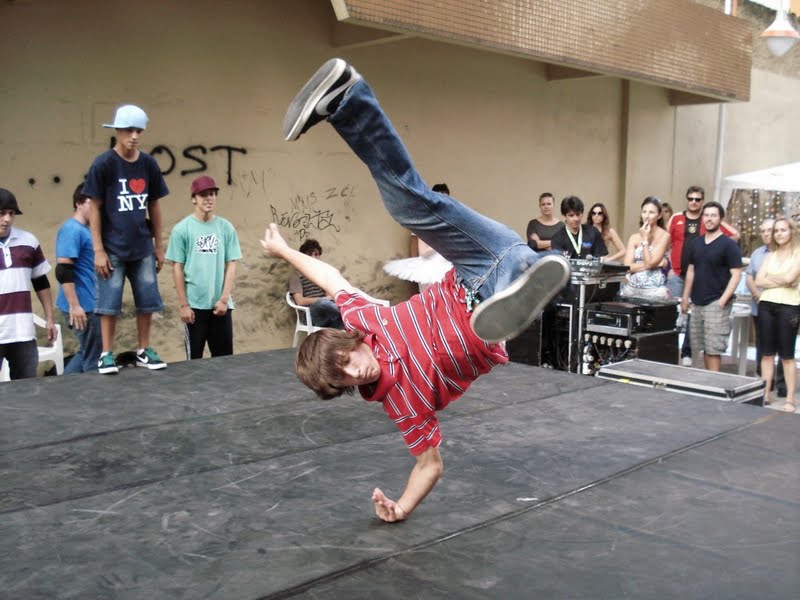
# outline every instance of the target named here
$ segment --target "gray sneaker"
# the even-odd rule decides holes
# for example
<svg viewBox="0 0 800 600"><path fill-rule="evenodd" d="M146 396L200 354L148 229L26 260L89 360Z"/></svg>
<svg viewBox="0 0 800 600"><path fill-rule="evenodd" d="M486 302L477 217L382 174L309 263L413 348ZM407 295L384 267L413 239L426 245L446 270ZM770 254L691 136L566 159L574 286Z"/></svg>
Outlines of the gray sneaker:
<svg viewBox="0 0 800 600"><path fill-rule="evenodd" d="M541 258L519 277L507 288L495 294L478 305L472 313L471 324L476 334L486 342L495 343L514 338L527 328L541 313L549 302L555 297L569 280L570 272L570 265L564 257L554 254L550 254Z"/></svg>
<svg viewBox="0 0 800 600"><path fill-rule="evenodd" d="M361 77L354 68L341 59L335 57L323 64L298 93L288 107L283 126L283 133L286 141L294 141L314 125L322 121L335 112L345 94Z"/></svg>

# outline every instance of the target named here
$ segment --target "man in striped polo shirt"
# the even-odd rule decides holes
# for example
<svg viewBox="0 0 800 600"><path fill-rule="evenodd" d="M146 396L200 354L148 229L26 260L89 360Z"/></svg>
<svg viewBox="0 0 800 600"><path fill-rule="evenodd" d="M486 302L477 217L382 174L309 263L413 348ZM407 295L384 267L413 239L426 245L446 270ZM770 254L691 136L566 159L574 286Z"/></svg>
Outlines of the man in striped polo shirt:
<svg viewBox="0 0 800 600"><path fill-rule="evenodd" d="M33 286L44 311L49 342L54 343L57 335L54 319L53 305L47 273L51 268L43 253L36 237L26 231L13 227L15 216L21 214L14 194L5 189L0 189L0 248L2 255L0 266L0 362L7 359L11 380L37 377L38 353L29 286Z"/></svg>
<svg viewBox="0 0 800 600"><path fill-rule="evenodd" d="M391 216L454 264L442 282L394 307L381 307L370 303L333 267L290 248L272 222L261 243L266 254L282 258L336 299L347 331L325 329L308 336L297 353L296 368L299 379L325 400L358 390L364 400L381 402L387 415L395 421L416 461L403 494L394 502L376 487L372 495L377 516L387 522L403 521L436 485L444 468L438 448L442 438L436 413L461 396L475 378L508 360L503 341L517 335L532 322L569 279L569 265L561 255L538 255L512 230L473 211L451 197L432 191L418 174L398 134L382 110L370 87L349 64L334 58L321 67L290 104L284 124L284 139L292 141L325 118L370 170Z"/></svg>

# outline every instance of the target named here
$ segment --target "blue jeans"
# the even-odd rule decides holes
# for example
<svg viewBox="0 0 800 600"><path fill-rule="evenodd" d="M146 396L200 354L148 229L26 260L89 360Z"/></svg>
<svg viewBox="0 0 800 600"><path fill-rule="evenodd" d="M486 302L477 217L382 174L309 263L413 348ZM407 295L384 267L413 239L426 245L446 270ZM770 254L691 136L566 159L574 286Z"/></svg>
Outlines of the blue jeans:
<svg viewBox="0 0 800 600"><path fill-rule="evenodd" d="M86 313L86 328L80 331L69 327L78 340L79 345L79 349L72 357L64 368L64 374L70 374L97 371L99 358L102 350L102 341L100 323L100 319L98 315L94 313ZM69 324L69 313L61 310L65 322Z"/></svg>
<svg viewBox="0 0 800 600"><path fill-rule="evenodd" d="M344 329L343 323L339 309L333 301L326 298L321 298L313 303L309 308L310 309L311 321L314 326Z"/></svg>
<svg viewBox="0 0 800 600"><path fill-rule="evenodd" d="M384 205L394 220L414 233L454 265L460 281L480 299L484 300L507 287L542 256L535 252L511 229L476 212L449 196L433 192L417 172L397 132L383 111L368 84L362 79L350 89L329 121L354 152L368 167L379 189Z"/></svg>
<svg viewBox="0 0 800 600"><path fill-rule="evenodd" d="M95 313L102 315L118 316L121 312L124 282L126 277L129 279L134 298L136 313L143 314L159 312L163 310L163 305L158 287L154 254L135 261L125 261L115 255L109 254L108 256L113 268L111 275L107 280L96 276L95 299Z"/></svg>

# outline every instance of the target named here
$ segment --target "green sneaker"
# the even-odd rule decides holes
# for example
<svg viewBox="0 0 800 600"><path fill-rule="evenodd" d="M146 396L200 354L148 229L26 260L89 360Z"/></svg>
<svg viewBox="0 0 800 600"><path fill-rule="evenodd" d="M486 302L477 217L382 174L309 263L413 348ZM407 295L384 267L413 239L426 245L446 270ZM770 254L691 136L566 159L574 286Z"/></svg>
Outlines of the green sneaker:
<svg viewBox="0 0 800 600"><path fill-rule="evenodd" d="M101 356L98 362L98 372L101 374L117 374L119 370L113 353L109 352Z"/></svg>
<svg viewBox="0 0 800 600"><path fill-rule="evenodd" d="M151 370L158 370L166 368L168 366L151 347L147 347L136 354L136 366L147 368Z"/></svg>

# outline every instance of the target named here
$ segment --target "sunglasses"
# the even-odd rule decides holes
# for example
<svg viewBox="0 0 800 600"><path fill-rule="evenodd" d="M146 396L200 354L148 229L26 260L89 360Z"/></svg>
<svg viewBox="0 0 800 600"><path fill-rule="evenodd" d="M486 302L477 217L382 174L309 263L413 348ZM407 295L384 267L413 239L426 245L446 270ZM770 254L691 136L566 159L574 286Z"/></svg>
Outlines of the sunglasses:
<svg viewBox="0 0 800 600"><path fill-rule="evenodd" d="M603 212L601 211L592 211L591 214L593 216L599 216L603 215Z"/></svg>
<svg viewBox="0 0 800 600"><path fill-rule="evenodd" d="M702 202L703 200L703 198L691 197L687 197L687 201L692 202Z"/></svg>

